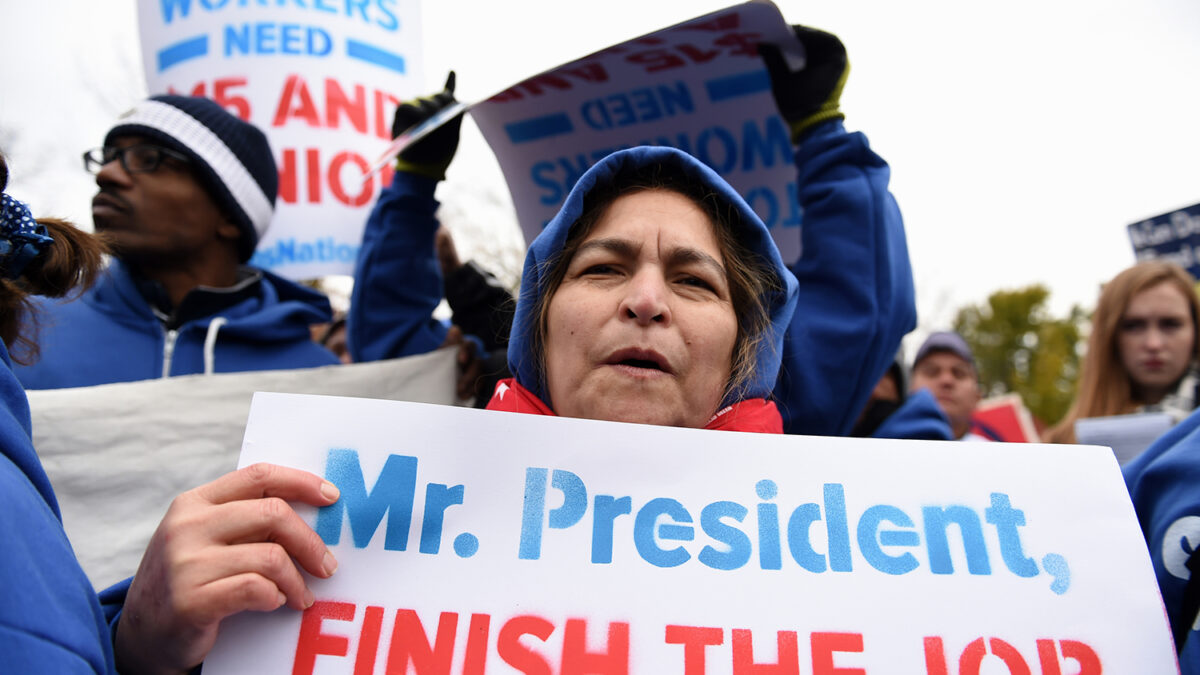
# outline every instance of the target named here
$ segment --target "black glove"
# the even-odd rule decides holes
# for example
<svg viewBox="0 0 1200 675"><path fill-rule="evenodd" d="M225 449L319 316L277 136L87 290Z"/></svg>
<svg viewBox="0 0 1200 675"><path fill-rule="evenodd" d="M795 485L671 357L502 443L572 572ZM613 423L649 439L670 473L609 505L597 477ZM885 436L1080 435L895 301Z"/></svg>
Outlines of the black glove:
<svg viewBox="0 0 1200 675"><path fill-rule="evenodd" d="M840 96L849 74L849 65L844 45L835 35L817 29L796 25L792 29L804 48L806 59L805 67L798 71L790 70L778 46L767 43L759 43L759 52L768 70L776 103L782 116L789 124L793 142L798 142L803 134L814 125L827 120L844 119L844 115L839 109Z"/></svg>
<svg viewBox="0 0 1200 675"><path fill-rule="evenodd" d="M462 114L451 120L403 150L398 157L396 163L396 170L420 174L440 180L445 179L445 172L454 157L459 143ZM392 125L392 137L396 138L405 131L429 119L439 112L457 103L453 95L455 84L455 72L450 71L443 91L433 95L404 102L397 108Z"/></svg>

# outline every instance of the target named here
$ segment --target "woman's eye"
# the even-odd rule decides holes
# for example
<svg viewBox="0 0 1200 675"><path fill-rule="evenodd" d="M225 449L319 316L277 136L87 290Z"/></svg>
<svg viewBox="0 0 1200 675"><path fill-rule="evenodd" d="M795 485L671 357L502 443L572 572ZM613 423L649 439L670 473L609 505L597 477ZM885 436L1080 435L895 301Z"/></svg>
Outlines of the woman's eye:
<svg viewBox="0 0 1200 675"><path fill-rule="evenodd" d="M680 279L679 282L684 285L703 289L712 291L715 288L709 282L699 277L691 276L687 276Z"/></svg>
<svg viewBox="0 0 1200 675"><path fill-rule="evenodd" d="M1144 330L1146 322L1138 320L1127 320L1120 323L1120 330L1129 333Z"/></svg>
<svg viewBox="0 0 1200 675"><path fill-rule="evenodd" d="M616 273L617 269L613 265L605 263L601 263L587 266L581 273L583 275L607 275Z"/></svg>

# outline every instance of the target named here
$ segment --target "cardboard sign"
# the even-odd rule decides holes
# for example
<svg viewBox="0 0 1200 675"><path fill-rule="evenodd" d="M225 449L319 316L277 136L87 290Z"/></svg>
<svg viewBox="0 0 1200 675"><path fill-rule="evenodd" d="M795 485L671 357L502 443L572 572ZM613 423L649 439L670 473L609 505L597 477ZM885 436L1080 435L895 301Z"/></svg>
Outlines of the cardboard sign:
<svg viewBox="0 0 1200 675"><path fill-rule="evenodd" d="M984 428L971 430L989 437L994 436L996 440L1027 443L1038 442L1039 436L1031 414L1018 394L1010 393L981 401L972 413L971 420L974 426Z"/></svg>
<svg viewBox="0 0 1200 675"><path fill-rule="evenodd" d="M1187 270L1193 277L1200 278L1200 204L1190 206L1126 226L1137 260L1163 259L1173 262Z"/></svg>
<svg viewBox="0 0 1200 675"><path fill-rule="evenodd" d="M397 102L423 93L420 6L415 0L365 0L359 3L316 0L306 3L255 3L200 0L139 0L139 22L147 84L151 94L173 93L206 95L262 129L269 137L280 176L275 218L251 263L293 279L352 273L365 222L382 185L390 181L390 169L364 180L374 160L391 139L391 124Z"/></svg>
<svg viewBox="0 0 1200 675"><path fill-rule="evenodd" d="M1085 675L1176 672L1174 651L1146 548L1115 460L1105 447L979 444L968 452L955 443L779 436L645 426L369 400L258 394L252 406L240 464L271 460L325 475L343 494L334 506L300 512L333 549L341 565L332 579L311 581L317 602L308 610L242 614L224 623L204 673L355 674L406 673L748 673L976 675L995 672Z"/></svg>
<svg viewBox="0 0 1200 675"><path fill-rule="evenodd" d="M720 173L749 203L772 231L786 261L799 258L801 214L797 202L796 172L789 129L776 110L769 77L755 46L762 41L780 44L798 69L803 65L801 46L774 4L758 0L707 15L606 49L528 79L472 107L470 112L498 159L511 193L526 240L530 242L553 216L578 178L593 164L617 149L640 145L667 145L686 151Z"/></svg>

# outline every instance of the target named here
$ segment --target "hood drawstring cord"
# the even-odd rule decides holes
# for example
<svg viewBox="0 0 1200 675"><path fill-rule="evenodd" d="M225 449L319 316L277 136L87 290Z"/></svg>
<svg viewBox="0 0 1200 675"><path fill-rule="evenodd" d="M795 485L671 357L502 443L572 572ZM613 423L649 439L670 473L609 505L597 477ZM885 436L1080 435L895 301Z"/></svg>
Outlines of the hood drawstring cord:
<svg viewBox="0 0 1200 675"><path fill-rule="evenodd" d="M215 363L215 346L218 334L222 326L228 322L227 318L219 316L213 318L209 323L205 340L203 353L204 361L204 375L210 375L214 373Z"/></svg>

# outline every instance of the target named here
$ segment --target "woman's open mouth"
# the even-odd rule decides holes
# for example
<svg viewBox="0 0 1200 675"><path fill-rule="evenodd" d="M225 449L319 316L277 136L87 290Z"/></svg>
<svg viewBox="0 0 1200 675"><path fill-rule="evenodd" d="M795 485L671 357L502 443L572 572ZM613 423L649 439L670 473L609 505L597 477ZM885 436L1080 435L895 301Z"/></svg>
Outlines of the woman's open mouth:
<svg viewBox="0 0 1200 675"><path fill-rule="evenodd" d="M630 374L644 376L658 373L671 374L672 370L666 358L652 350L633 348L617 350L605 361L606 365L618 367Z"/></svg>

